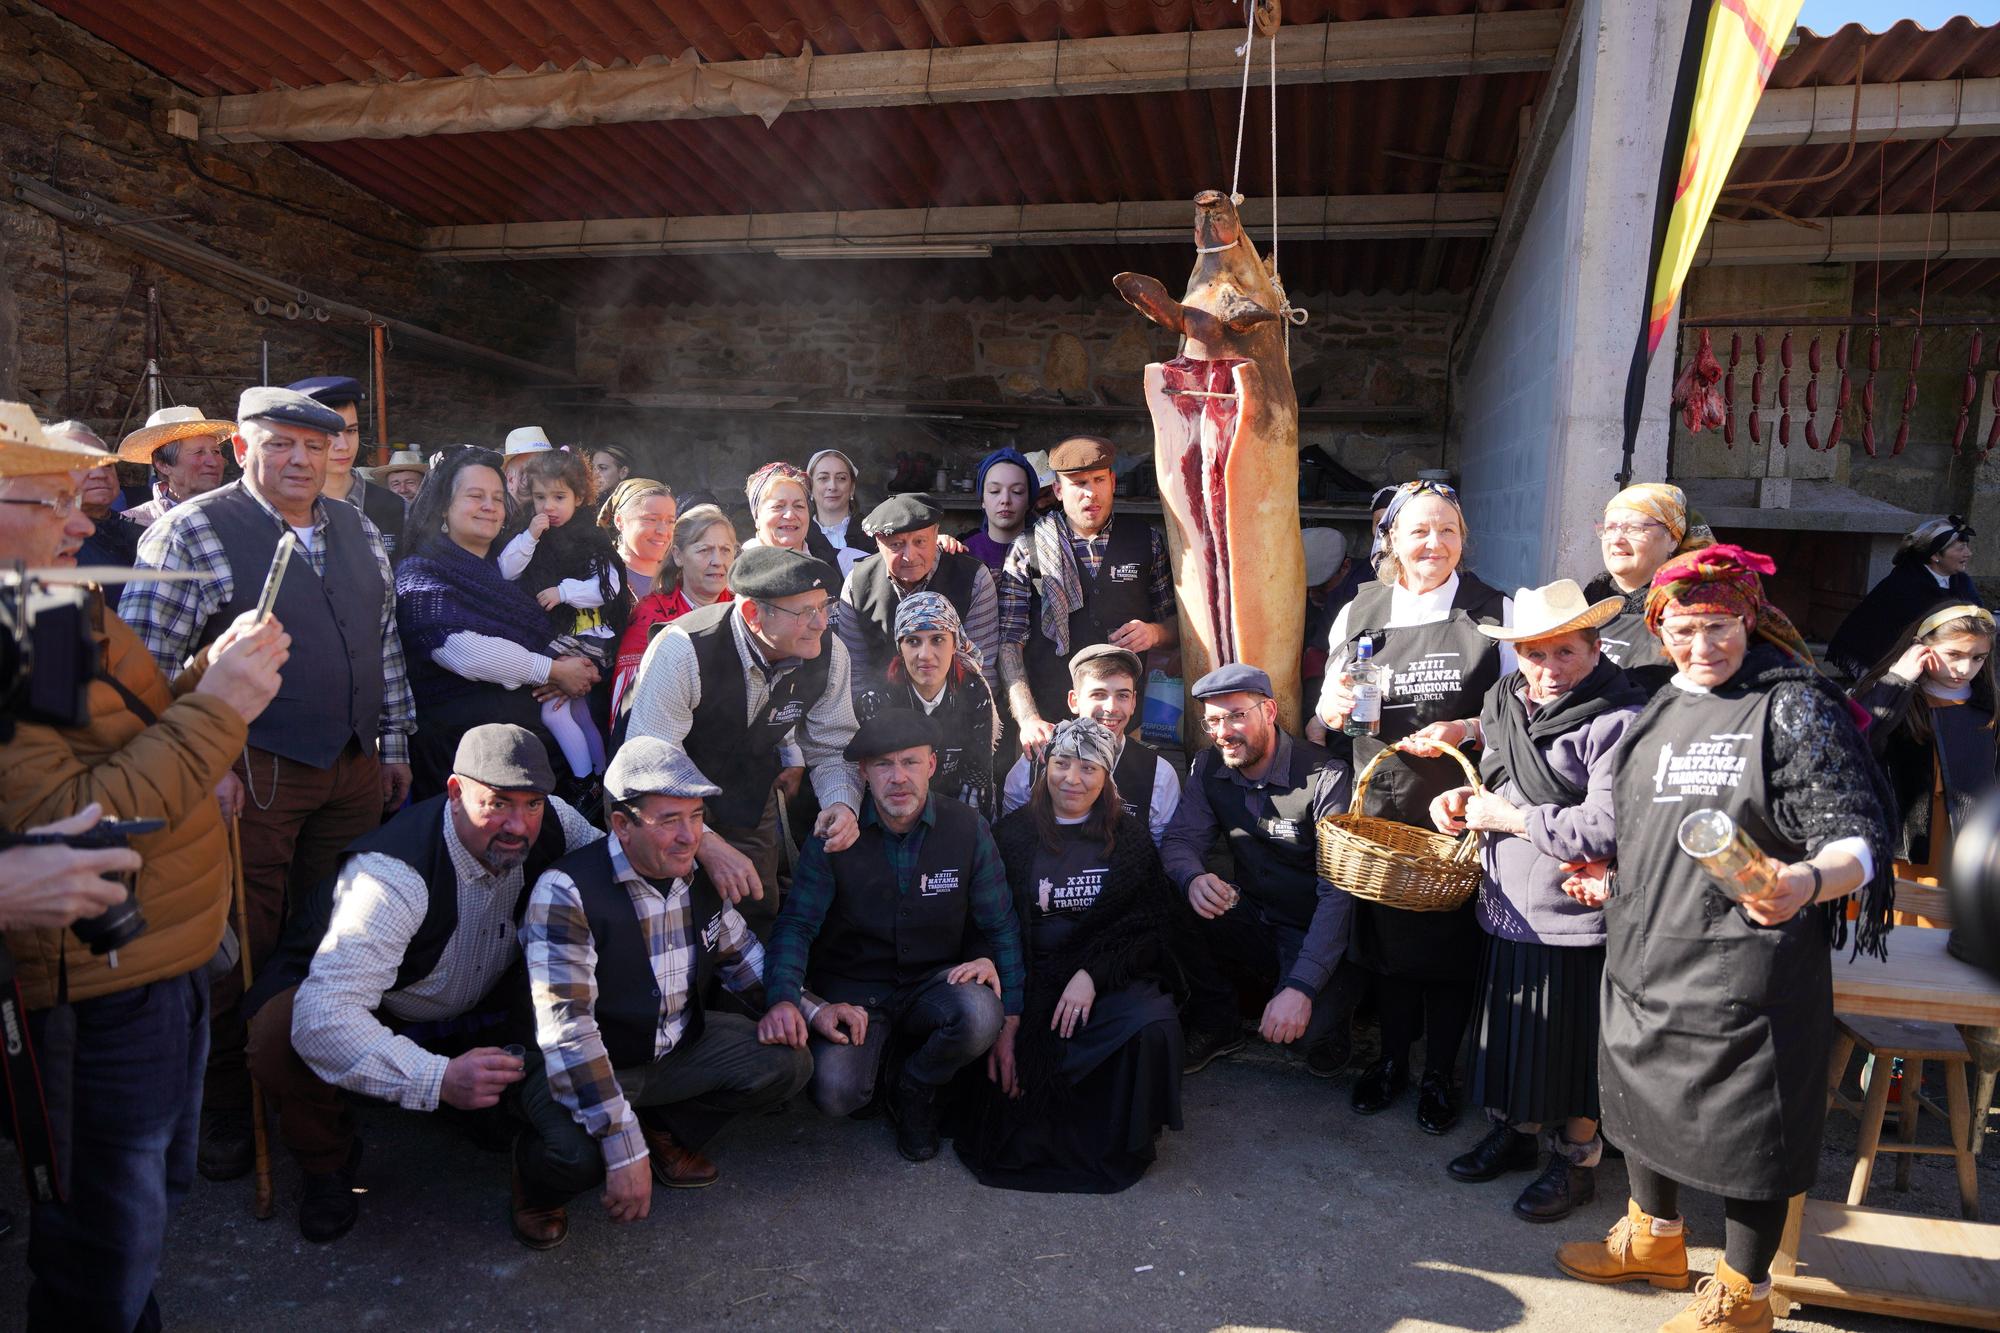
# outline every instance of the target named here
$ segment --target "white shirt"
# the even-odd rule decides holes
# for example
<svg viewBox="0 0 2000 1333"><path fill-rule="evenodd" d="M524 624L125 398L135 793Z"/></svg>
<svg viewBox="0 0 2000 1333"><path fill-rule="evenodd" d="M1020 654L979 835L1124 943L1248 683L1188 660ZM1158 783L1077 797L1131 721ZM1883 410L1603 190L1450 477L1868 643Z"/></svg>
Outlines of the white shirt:
<svg viewBox="0 0 2000 1333"><path fill-rule="evenodd" d="M1455 571L1445 582L1428 592L1418 593L1410 591L1399 584L1392 585L1390 616L1383 628L1400 628L1440 622L1448 619L1460 581ZM1329 691L1339 680L1338 664L1345 664L1340 652L1349 637L1351 602L1338 613L1329 633L1329 667L1316 712L1323 718L1330 708ZM1499 669L1502 677L1517 670L1517 658L1513 645L1502 642L1499 646ZM1502 598L1502 627L1511 627L1513 604L1511 598Z"/></svg>
<svg viewBox="0 0 2000 1333"><path fill-rule="evenodd" d="M838 571L843 581L858 562L872 554L868 550L850 548L847 544L847 535L853 522L853 516L851 510L848 516L833 524L822 523L814 516L814 524L834 548L839 566Z"/></svg>
<svg viewBox="0 0 2000 1333"><path fill-rule="evenodd" d="M1157 847L1178 806L1181 793L1181 781L1172 767L1164 758L1156 756L1156 766L1147 820L1150 833ZM1031 773L1028 759L1023 755L1010 769L1003 783L1002 814L1009 813L1025 805L1030 797ZM1125 737L1116 737L1121 757Z"/></svg>

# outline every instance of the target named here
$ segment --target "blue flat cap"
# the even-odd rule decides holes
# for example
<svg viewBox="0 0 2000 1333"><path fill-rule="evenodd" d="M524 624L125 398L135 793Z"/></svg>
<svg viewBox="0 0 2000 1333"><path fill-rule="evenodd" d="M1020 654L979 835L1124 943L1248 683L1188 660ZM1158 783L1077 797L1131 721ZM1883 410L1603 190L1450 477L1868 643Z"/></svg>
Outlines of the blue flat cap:
<svg viewBox="0 0 2000 1333"><path fill-rule="evenodd" d="M831 596L838 592L839 580L833 569L824 562L796 550L768 545L746 547L737 557L730 571L728 585L736 597L770 600L818 589L825 589Z"/></svg>
<svg viewBox="0 0 2000 1333"><path fill-rule="evenodd" d="M701 799L721 795L721 788L706 778L682 749L654 736L631 736L622 744L603 777L604 792L614 801L627 802L649 795Z"/></svg>
<svg viewBox="0 0 2000 1333"><path fill-rule="evenodd" d="M318 376L297 381L285 387L304 394L329 407L360 403L366 397L359 380L348 376Z"/></svg>
<svg viewBox="0 0 2000 1333"><path fill-rule="evenodd" d="M309 396L294 389L271 386L258 386L244 390L240 397L236 417L238 423L257 420L306 428L330 434L337 434L345 430L347 424L338 413Z"/></svg>
<svg viewBox="0 0 2000 1333"><path fill-rule="evenodd" d="M1241 692L1253 693L1265 697L1274 697L1273 687L1267 672L1248 664L1232 663L1214 669L1196 681L1191 690L1193 697L1200 699Z"/></svg>
<svg viewBox="0 0 2000 1333"><path fill-rule="evenodd" d="M862 521L862 530L870 537L892 536L938 525L943 514L928 494L910 493L892 496L875 507Z"/></svg>

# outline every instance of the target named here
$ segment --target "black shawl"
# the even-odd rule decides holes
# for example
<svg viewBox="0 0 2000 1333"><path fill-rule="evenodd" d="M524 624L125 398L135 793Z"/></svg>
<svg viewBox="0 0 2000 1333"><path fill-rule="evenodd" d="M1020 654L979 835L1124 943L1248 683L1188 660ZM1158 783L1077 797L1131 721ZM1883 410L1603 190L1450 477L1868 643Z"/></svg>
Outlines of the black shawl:
<svg viewBox="0 0 2000 1333"><path fill-rule="evenodd" d="M568 523L548 528L538 542L534 553L517 581L531 598L565 580L596 578L603 598L602 617L615 633L622 633L632 604L629 579L608 530L597 527L581 509ZM575 609L559 603L546 614L558 633L568 633L576 614Z"/></svg>
<svg viewBox="0 0 2000 1333"><path fill-rule="evenodd" d="M1969 577L1963 573L1952 576L1949 587L1941 587L1923 562L1911 561L1896 565L1847 616L1830 640L1824 659L1829 671L1841 680L1858 680L1880 663L1909 628L1938 607L1955 603L1984 605Z"/></svg>
<svg viewBox="0 0 2000 1333"><path fill-rule="evenodd" d="M1647 703L1647 695L1610 659L1601 657L1591 672L1578 684L1530 716L1521 695L1526 681L1518 670L1502 678L1486 694L1479 720L1486 747L1480 763L1481 782L1490 790L1498 790L1510 777L1531 805L1575 806L1587 793L1550 765L1545 750L1554 740L1606 713Z"/></svg>
<svg viewBox="0 0 2000 1333"><path fill-rule="evenodd" d="M1954 708L1934 708L1922 696L1922 686L1887 674L1854 697L1874 720L1867 737L1872 752L1882 765L1899 810L1896 845L1901 858L1920 865L1931 861L1935 839L1948 833L1931 827L1933 789L1941 773L1946 796L1945 807L1951 832L1955 832L1977 800L2000 779L2000 746L1993 727L1994 701L1982 675L1977 680L1972 698ZM1918 724L1919 709L1928 710L1928 727Z"/></svg>

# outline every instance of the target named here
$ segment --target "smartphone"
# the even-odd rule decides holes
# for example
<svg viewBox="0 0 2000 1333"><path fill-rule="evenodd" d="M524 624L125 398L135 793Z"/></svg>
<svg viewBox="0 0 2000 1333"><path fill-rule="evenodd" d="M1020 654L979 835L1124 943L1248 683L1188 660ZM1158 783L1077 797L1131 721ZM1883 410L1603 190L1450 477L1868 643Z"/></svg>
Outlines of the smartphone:
<svg viewBox="0 0 2000 1333"><path fill-rule="evenodd" d="M295 534L287 530L281 537L276 549L258 602L256 620L260 624L270 617L284 579L290 561L299 544Z"/></svg>

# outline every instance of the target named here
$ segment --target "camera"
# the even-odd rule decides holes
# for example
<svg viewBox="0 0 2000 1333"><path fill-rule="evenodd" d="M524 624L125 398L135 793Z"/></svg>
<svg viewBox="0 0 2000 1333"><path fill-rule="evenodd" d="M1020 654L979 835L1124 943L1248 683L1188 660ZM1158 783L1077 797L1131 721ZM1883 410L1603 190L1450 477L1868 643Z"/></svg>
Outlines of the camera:
<svg viewBox="0 0 2000 1333"><path fill-rule="evenodd" d="M81 919L73 923L70 930L96 955L113 954L128 945L148 928L137 900L135 878L125 877L126 897L95 917ZM0 847L59 844L78 849L123 848L132 838L157 832L165 827L165 820L156 819L106 820L84 832L66 835L0 833Z"/></svg>
<svg viewBox="0 0 2000 1333"><path fill-rule="evenodd" d="M1950 870L1946 883L1953 924L1947 948L1952 955L2000 977L2000 789L1979 800L1955 834Z"/></svg>
<svg viewBox="0 0 2000 1333"><path fill-rule="evenodd" d="M80 727L88 723L88 686L99 670L100 650L91 633L90 592L82 586L47 582L17 566L0 571L0 744L11 738L15 721L24 720L60 727Z"/></svg>

